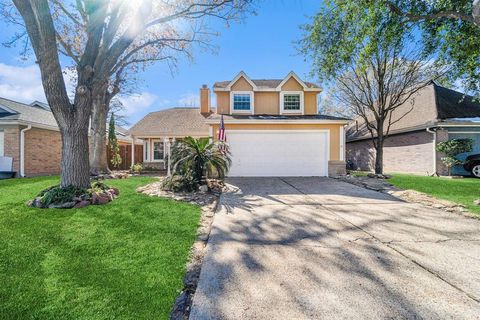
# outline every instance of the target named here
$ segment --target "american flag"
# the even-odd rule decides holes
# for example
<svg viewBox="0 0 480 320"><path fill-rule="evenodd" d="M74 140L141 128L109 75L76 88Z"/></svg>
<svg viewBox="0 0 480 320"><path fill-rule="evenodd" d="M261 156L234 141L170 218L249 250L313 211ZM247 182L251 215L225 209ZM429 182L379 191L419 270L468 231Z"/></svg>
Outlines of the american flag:
<svg viewBox="0 0 480 320"><path fill-rule="evenodd" d="M220 143L219 147L219 151L223 154L227 153L226 152L226 147L225 145L227 138L226 139L225 129L223 115L221 117L220 125L218 133L218 140Z"/></svg>
<svg viewBox="0 0 480 320"><path fill-rule="evenodd" d="M226 142L227 140L225 132L225 129L223 115L221 117L220 125L218 133L218 141L222 142Z"/></svg>

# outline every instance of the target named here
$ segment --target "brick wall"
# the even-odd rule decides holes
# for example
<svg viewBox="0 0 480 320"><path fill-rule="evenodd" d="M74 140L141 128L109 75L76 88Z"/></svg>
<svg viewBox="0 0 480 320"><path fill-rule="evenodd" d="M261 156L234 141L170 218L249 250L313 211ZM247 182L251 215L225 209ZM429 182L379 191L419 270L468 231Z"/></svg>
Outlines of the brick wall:
<svg viewBox="0 0 480 320"><path fill-rule="evenodd" d="M61 137L60 132L36 128L33 128L25 132L25 176L31 176L55 174L60 173L61 151Z"/></svg>
<svg viewBox="0 0 480 320"><path fill-rule="evenodd" d="M391 136L385 141L384 152L384 172L399 172L425 174L433 174L433 135L425 131L418 131L409 133L395 135ZM374 170L375 153L372 145L369 140L361 140L363 141L347 142L347 158L348 162L353 164L354 169L365 170ZM442 155L437 155L437 170L441 175L444 169L439 159ZM438 141L445 139L443 132L438 132L437 137Z"/></svg>
<svg viewBox="0 0 480 320"><path fill-rule="evenodd" d="M13 171L19 172L20 168L20 130L19 126L6 126L1 129L4 131L4 156L11 157L13 158Z"/></svg>

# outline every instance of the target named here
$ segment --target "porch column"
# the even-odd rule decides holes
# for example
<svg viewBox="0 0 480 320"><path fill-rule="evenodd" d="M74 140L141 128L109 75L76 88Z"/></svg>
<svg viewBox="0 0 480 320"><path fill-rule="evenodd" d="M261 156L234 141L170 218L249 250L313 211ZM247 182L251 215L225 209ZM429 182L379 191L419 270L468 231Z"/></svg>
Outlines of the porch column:
<svg viewBox="0 0 480 320"><path fill-rule="evenodd" d="M134 136L131 136L132 140L132 144L131 157L131 165L133 166L135 163L135 142L136 140Z"/></svg>
<svg viewBox="0 0 480 320"><path fill-rule="evenodd" d="M169 139L168 137L164 137L163 141L164 149L164 160L165 158L167 159L167 163L166 167L167 171L167 176L170 176L170 144Z"/></svg>

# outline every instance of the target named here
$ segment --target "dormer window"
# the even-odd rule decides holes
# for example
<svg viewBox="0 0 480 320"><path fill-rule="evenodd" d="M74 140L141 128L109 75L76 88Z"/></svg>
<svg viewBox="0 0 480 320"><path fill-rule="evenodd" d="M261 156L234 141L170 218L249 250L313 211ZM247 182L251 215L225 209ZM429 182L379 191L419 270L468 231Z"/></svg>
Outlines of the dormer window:
<svg viewBox="0 0 480 320"><path fill-rule="evenodd" d="M301 91L295 92L291 92L285 91L287 92L282 92L280 93L280 97L281 113L294 113L299 114L297 113L303 114L304 108L304 93Z"/></svg>
<svg viewBox="0 0 480 320"><path fill-rule="evenodd" d="M234 113L253 113L253 109L254 99L253 92L249 91L232 91L231 94L231 108L232 108L231 112Z"/></svg>

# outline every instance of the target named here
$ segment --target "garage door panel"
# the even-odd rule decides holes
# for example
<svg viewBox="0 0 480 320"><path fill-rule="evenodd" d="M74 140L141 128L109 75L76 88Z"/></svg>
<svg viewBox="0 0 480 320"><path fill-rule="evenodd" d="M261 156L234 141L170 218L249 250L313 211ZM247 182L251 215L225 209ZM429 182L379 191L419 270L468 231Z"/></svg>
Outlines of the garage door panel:
<svg viewBox="0 0 480 320"><path fill-rule="evenodd" d="M278 130L276 131L227 131L227 135L232 155L232 165L229 172L229 176L327 176L328 142L328 133L323 131L292 131Z"/></svg>

